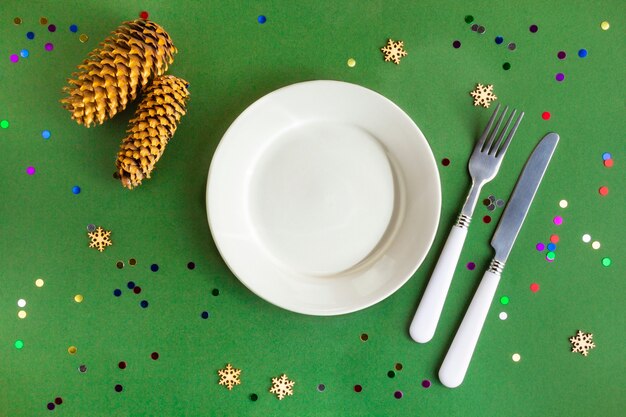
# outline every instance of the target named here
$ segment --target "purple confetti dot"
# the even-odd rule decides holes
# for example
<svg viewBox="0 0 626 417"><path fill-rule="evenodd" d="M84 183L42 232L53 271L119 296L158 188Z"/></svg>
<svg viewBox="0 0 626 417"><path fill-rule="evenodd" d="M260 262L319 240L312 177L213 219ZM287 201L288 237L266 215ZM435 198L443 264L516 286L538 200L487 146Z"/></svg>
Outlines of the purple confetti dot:
<svg viewBox="0 0 626 417"><path fill-rule="evenodd" d="M556 81L559 81L560 82L564 80L565 76L563 73L557 73L555 77Z"/></svg>
<svg viewBox="0 0 626 417"><path fill-rule="evenodd" d="M54 49L54 45L51 43L46 43L45 46L45 50L50 51L52 51Z"/></svg>
<svg viewBox="0 0 626 417"><path fill-rule="evenodd" d="M33 166L29 166L28 168L27 166L26 173L29 175L34 175L36 171L34 167Z"/></svg>
<svg viewBox="0 0 626 417"><path fill-rule="evenodd" d="M566 52L564 51L559 51L557 54L558 59L562 60L566 58Z"/></svg>
<svg viewBox="0 0 626 417"><path fill-rule="evenodd" d="M452 45L456 49L460 48L461 44L461 42L457 40L455 40Z"/></svg>
<svg viewBox="0 0 626 417"><path fill-rule="evenodd" d="M474 262L468 262L466 266L468 270L474 270L476 266Z"/></svg>
<svg viewBox="0 0 626 417"><path fill-rule="evenodd" d="M529 29L531 33L536 33L538 30L538 26L534 24L530 26Z"/></svg>
<svg viewBox="0 0 626 417"><path fill-rule="evenodd" d="M403 396L403 392L401 391L395 391L394 393L394 397L397 399L401 399Z"/></svg>
<svg viewBox="0 0 626 417"><path fill-rule="evenodd" d="M542 251L546 248L545 247L544 243L538 242L540 243L537 243L536 247L537 251Z"/></svg>
<svg viewBox="0 0 626 417"><path fill-rule="evenodd" d="M50 401L47 405L48 410L52 410L51 411L55 409L55 404L51 402Z"/></svg>
<svg viewBox="0 0 626 417"><path fill-rule="evenodd" d="M56 30L56 26L54 24L50 24L48 27L48 30L51 32L55 32Z"/></svg>
<svg viewBox="0 0 626 417"><path fill-rule="evenodd" d="M558 226L562 224L563 222L563 218L560 216L555 216L553 220L554 224Z"/></svg>
<svg viewBox="0 0 626 417"><path fill-rule="evenodd" d="M10 57L10 61L13 63L17 63L19 60L19 56L16 54L11 54Z"/></svg>
<svg viewBox="0 0 626 417"><path fill-rule="evenodd" d="M422 387L427 388L429 388L431 385L431 381L427 379L426 379L422 381Z"/></svg>

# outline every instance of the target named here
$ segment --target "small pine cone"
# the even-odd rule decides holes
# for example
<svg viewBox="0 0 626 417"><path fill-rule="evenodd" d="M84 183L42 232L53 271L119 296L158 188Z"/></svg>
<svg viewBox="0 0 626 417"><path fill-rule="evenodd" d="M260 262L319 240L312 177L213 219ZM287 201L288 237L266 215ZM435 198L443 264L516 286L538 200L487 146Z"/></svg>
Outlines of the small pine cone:
<svg viewBox="0 0 626 417"><path fill-rule="evenodd" d="M150 178L150 174L163 153L168 142L172 137L182 116L186 114L186 102L189 95L187 82L172 75L166 75L155 78L150 86L146 89L145 94L129 124L128 134L121 144L116 163L116 176L120 178L123 186L129 189L139 186L144 178Z"/></svg>
<svg viewBox="0 0 626 417"><path fill-rule="evenodd" d="M125 109L128 103L134 100L143 86L147 85L151 78L165 73L173 60L173 56L177 51L169 35L156 23L139 19L133 21L125 22L100 44L98 48L89 53L88 58L78 66L78 72L74 72L63 90L69 96L60 100L64 107L71 113L71 117L78 123L89 127L102 123Z"/></svg>

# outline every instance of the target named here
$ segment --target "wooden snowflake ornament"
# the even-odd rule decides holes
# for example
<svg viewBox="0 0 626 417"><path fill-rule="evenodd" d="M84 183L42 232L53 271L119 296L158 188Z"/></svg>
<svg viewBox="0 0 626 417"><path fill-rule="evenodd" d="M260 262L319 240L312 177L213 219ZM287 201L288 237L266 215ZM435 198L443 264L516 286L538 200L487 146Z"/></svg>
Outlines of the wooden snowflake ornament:
<svg viewBox="0 0 626 417"><path fill-rule="evenodd" d="M572 353L580 352L583 356L587 356L589 350L595 348L595 344L594 344L592 339L594 334L589 333L585 333L579 330L575 336L568 339L572 345Z"/></svg>
<svg viewBox="0 0 626 417"><path fill-rule="evenodd" d="M281 400L287 396L293 396L293 387L296 382L289 380L286 374L282 374L279 378L272 378L272 386L269 391L271 394L276 394L279 400Z"/></svg>
<svg viewBox="0 0 626 417"><path fill-rule="evenodd" d="M229 362L225 368L218 371L218 375L220 378L219 385L224 385L228 390L232 390L232 388L236 385L242 384L240 380L241 371L242 370L233 368Z"/></svg>
<svg viewBox="0 0 626 417"><path fill-rule="evenodd" d="M481 84L477 84L477 86L474 90L469 93L474 99L474 106L479 106L481 105L486 108L490 107L491 102L497 100L497 97L493 93L493 85L489 85L485 86Z"/></svg>
<svg viewBox="0 0 626 417"><path fill-rule="evenodd" d="M400 64L400 59L406 56L407 52L403 48L403 41L399 41L395 42L391 39L388 39L386 46L380 49L384 55L384 59L386 62L393 61L396 65Z"/></svg>
<svg viewBox="0 0 626 417"><path fill-rule="evenodd" d="M102 227L98 227L94 232L88 232L88 236L91 240L89 244L89 248L95 248L102 253L106 247L112 245L110 238L111 231L105 231Z"/></svg>

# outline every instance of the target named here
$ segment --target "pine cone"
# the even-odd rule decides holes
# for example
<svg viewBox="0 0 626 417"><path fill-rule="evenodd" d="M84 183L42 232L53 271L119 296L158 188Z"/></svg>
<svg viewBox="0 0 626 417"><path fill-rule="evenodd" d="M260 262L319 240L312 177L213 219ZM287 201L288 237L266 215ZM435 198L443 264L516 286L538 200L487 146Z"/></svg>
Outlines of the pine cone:
<svg viewBox="0 0 626 417"><path fill-rule="evenodd" d="M61 103L72 114L71 118L87 127L102 123L125 109L128 103L136 98L140 89L148 83L151 77L163 75L173 60L173 56L177 51L169 35L156 23L139 19L133 21L125 22L100 44L99 48L92 51L84 62L78 66L79 71L74 73L63 90L70 96L62 99Z"/></svg>
<svg viewBox="0 0 626 417"><path fill-rule="evenodd" d="M150 178L151 173L164 151L165 147L174 134L181 117L186 114L186 102L189 95L187 82L172 75L166 75L155 78L152 83L146 90L145 95L138 107L127 131L128 135L123 141L116 162L117 169L116 174L121 180L123 186L129 189L139 186L144 178Z"/></svg>

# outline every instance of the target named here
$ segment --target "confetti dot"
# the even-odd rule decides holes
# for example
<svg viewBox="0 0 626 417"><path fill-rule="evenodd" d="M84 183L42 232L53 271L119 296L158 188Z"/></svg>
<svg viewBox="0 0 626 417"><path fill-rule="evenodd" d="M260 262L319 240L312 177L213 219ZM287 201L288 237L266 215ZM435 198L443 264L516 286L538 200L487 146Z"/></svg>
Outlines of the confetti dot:
<svg viewBox="0 0 626 417"><path fill-rule="evenodd" d="M27 317L27 312L23 310L20 310L18 313L18 318L23 319Z"/></svg>
<svg viewBox="0 0 626 417"><path fill-rule="evenodd" d="M209 317L209 313L207 311L203 311L201 314L201 318L204 319L208 319Z"/></svg>
<svg viewBox="0 0 626 417"><path fill-rule="evenodd" d="M550 237L550 242L554 244L558 243L560 239L558 235L554 234L553 233Z"/></svg>
<svg viewBox="0 0 626 417"><path fill-rule="evenodd" d="M364 342L368 341L369 337L367 333L362 333L360 336L360 340Z"/></svg>
<svg viewBox="0 0 626 417"><path fill-rule="evenodd" d="M606 159L608 160L604 160L603 163L605 167L609 168L613 167L614 161L613 163L613 159Z"/></svg>
<svg viewBox="0 0 626 417"><path fill-rule="evenodd" d="M87 42L89 40L89 36L85 34L81 34L79 37L80 42L83 43Z"/></svg>
<svg viewBox="0 0 626 417"><path fill-rule="evenodd" d="M143 299L140 303L140 306L143 308L147 308L149 304L148 301L144 300Z"/></svg>
<svg viewBox="0 0 626 417"><path fill-rule="evenodd" d="M347 62L348 67L352 67L351 68L356 66L356 60L353 58L349 58L347 61Z"/></svg>
<svg viewBox="0 0 626 417"><path fill-rule="evenodd" d="M118 297L122 295L122 291L119 289L115 289L113 293L114 295L114 296Z"/></svg>
<svg viewBox="0 0 626 417"><path fill-rule="evenodd" d="M491 220L492 220L490 216L487 215L483 217L483 222L487 224L491 222Z"/></svg>
<svg viewBox="0 0 626 417"><path fill-rule="evenodd" d="M450 164L450 160L447 158L443 158L441 162L443 166L449 166Z"/></svg>
<svg viewBox="0 0 626 417"><path fill-rule="evenodd" d="M512 42L507 45L507 48L512 51L516 49L516 44Z"/></svg>
<svg viewBox="0 0 626 417"><path fill-rule="evenodd" d="M257 19L258 23L262 24L266 23L267 19L266 16L262 15L259 15Z"/></svg>
<svg viewBox="0 0 626 417"><path fill-rule="evenodd" d="M546 112L548 111L542 113L542 119L545 120L549 120L551 116L550 112Z"/></svg>
<svg viewBox="0 0 626 417"><path fill-rule="evenodd" d="M141 11L139 15L140 18L144 20L147 20L149 16L149 13L146 11Z"/></svg>
<svg viewBox="0 0 626 417"><path fill-rule="evenodd" d="M15 25L19 25L24 21L19 17L15 17L13 21Z"/></svg>
<svg viewBox="0 0 626 417"><path fill-rule="evenodd" d="M41 135L43 138L44 139L49 139L51 136L51 132L48 130L43 130L41 134Z"/></svg>
<svg viewBox="0 0 626 417"><path fill-rule="evenodd" d="M494 42L495 40L495 43L499 45L503 43L504 40L502 36L496 36Z"/></svg>
<svg viewBox="0 0 626 417"><path fill-rule="evenodd" d="M538 26L534 24L533 24L529 27L529 31L532 33L536 33L538 30Z"/></svg>
<svg viewBox="0 0 626 417"><path fill-rule="evenodd" d="M35 38L35 36L34 32L27 32L28 33L26 35L27 39L31 40Z"/></svg>
<svg viewBox="0 0 626 417"><path fill-rule="evenodd" d="M55 32L56 30L56 25L52 24L51 23L48 27L48 30L51 32Z"/></svg>
<svg viewBox="0 0 626 417"><path fill-rule="evenodd" d="M75 33L78 31L78 26L75 24L73 24L69 26L69 28L70 32Z"/></svg>
<svg viewBox="0 0 626 417"><path fill-rule="evenodd" d="M496 207L496 205L492 203L488 205L487 208L490 211L494 211Z"/></svg>
<svg viewBox="0 0 626 417"><path fill-rule="evenodd" d="M354 386L354 391L358 393L362 392L362 386L357 384L357 385Z"/></svg>
<svg viewBox="0 0 626 417"><path fill-rule="evenodd" d="M470 24L471 23L474 21L474 17L471 15L466 15L464 19L466 23Z"/></svg>
<svg viewBox="0 0 626 417"><path fill-rule="evenodd" d="M60 405L64 402L63 401L61 397L56 397L54 401L54 402L56 405Z"/></svg>
<svg viewBox="0 0 626 417"><path fill-rule="evenodd" d="M549 243L547 246L548 251L555 251L556 247L557 246L553 243Z"/></svg>
<svg viewBox="0 0 626 417"><path fill-rule="evenodd" d="M431 381L427 379L424 379L421 384L423 388L429 388L431 385Z"/></svg>
<svg viewBox="0 0 626 417"><path fill-rule="evenodd" d="M612 260L610 258L606 257L604 258L603 258L601 262L604 267L608 267L612 264Z"/></svg>
<svg viewBox="0 0 626 417"><path fill-rule="evenodd" d="M478 30L479 26L478 24L474 24L471 26L471 30L476 32Z"/></svg>
<svg viewBox="0 0 626 417"><path fill-rule="evenodd" d="M600 195L604 196L608 195L609 191L608 187L604 186L601 186L598 191Z"/></svg>
<svg viewBox="0 0 626 417"><path fill-rule="evenodd" d="M512 360L515 362L519 362L521 360L521 356L517 353L516 353L512 355Z"/></svg>
<svg viewBox="0 0 626 417"><path fill-rule="evenodd" d="M499 207L503 207L504 205L504 200L500 199L499 198L496 202L496 205Z"/></svg>
<svg viewBox="0 0 626 417"><path fill-rule="evenodd" d="M596 250L600 248L601 246L600 242L598 241L594 241L591 246L592 246L592 248Z"/></svg>
<svg viewBox="0 0 626 417"><path fill-rule="evenodd" d="M8 120L1 120L0 123L0 128L7 129L9 127L9 123Z"/></svg>
<svg viewBox="0 0 626 417"><path fill-rule="evenodd" d="M124 361L120 361L118 364L118 368L121 369L126 369L127 365L128 364Z"/></svg>
<svg viewBox="0 0 626 417"><path fill-rule="evenodd" d="M46 25L48 23L48 19L45 17L41 17L40 20L40 24L42 25Z"/></svg>
<svg viewBox="0 0 626 417"><path fill-rule="evenodd" d="M401 399L403 396L403 392L401 391L395 391L394 393L394 397L397 399Z"/></svg>
<svg viewBox="0 0 626 417"><path fill-rule="evenodd" d="M27 166L26 173L29 175L34 175L36 171L36 169L34 167L30 166L28 168Z"/></svg>
<svg viewBox="0 0 626 417"><path fill-rule="evenodd" d="M453 40L452 46L456 49L460 48L461 46L461 42L459 40L455 40L454 42Z"/></svg>
<svg viewBox="0 0 626 417"><path fill-rule="evenodd" d="M83 364L81 364L78 369L80 373L86 373L87 371L87 366Z"/></svg>
<svg viewBox="0 0 626 417"><path fill-rule="evenodd" d="M317 388L317 389L319 392L323 392L325 389L325 385L323 384L319 384Z"/></svg>
<svg viewBox="0 0 626 417"><path fill-rule="evenodd" d="M507 296L502 296L500 299L500 303L503 305L508 305L510 301L509 297Z"/></svg>
<svg viewBox="0 0 626 417"><path fill-rule="evenodd" d="M578 51L578 55L580 58L584 58L587 57L588 53L589 52L585 49L581 49Z"/></svg>
<svg viewBox="0 0 626 417"><path fill-rule="evenodd" d="M11 54L10 57L10 61L13 63L17 63L19 60L19 56L16 54Z"/></svg>
<svg viewBox="0 0 626 417"><path fill-rule="evenodd" d="M562 60L566 58L566 52L564 51L559 51L557 54L557 58L560 60Z"/></svg>
<svg viewBox="0 0 626 417"><path fill-rule="evenodd" d="M50 401L47 405L48 410L52 410L51 411L55 409L55 404L51 402Z"/></svg>
<svg viewBox="0 0 626 417"><path fill-rule="evenodd" d="M20 52L20 56L24 58L30 57L29 56L29 51L26 49L22 49Z"/></svg>
<svg viewBox="0 0 626 417"><path fill-rule="evenodd" d="M84 299L83 295L79 294L78 294L74 296L74 301L77 303L81 303Z"/></svg>
<svg viewBox="0 0 626 417"><path fill-rule="evenodd" d="M582 237L582 241L585 243L589 243L591 240L591 236L588 234L584 234Z"/></svg>
<svg viewBox="0 0 626 417"><path fill-rule="evenodd" d="M26 300L22 299L19 299L17 302L18 307L22 308L26 306L27 303Z"/></svg>
<svg viewBox="0 0 626 417"><path fill-rule="evenodd" d="M137 286L133 288L133 293L136 294L140 294L142 290L141 287Z"/></svg>
<svg viewBox="0 0 626 417"><path fill-rule="evenodd" d="M35 281L35 285L40 288L44 286L45 283L43 279L40 278Z"/></svg>
<svg viewBox="0 0 626 417"><path fill-rule="evenodd" d="M561 216L558 216L554 217L553 221L555 225L560 226L563 222L563 218Z"/></svg>
<svg viewBox="0 0 626 417"><path fill-rule="evenodd" d="M511 68L511 64L507 62L505 62L502 66L503 69L505 70L509 70Z"/></svg>
<svg viewBox="0 0 626 417"><path fill-rule="evenodd" d="M127 284L127 288L132 290L136 285L133 281L129 281Z"/></svg>
<svg viewBox="0 0 626 417"><path fill-rule="evenodd" d="M483 205L488 206L491 204L492 200L488 198L487 198L483 200Z"/></svg>
<svg viewBox="0 0 626 417"><path fill-rule="evenodd" d="M403 365L400 363L396 363L394 367L397 371L401 371L403 369Z"/></svg>
<svg viewBox="0 0 626 417"><path fill-rule="evenodd" d="M563 199L559 202L559 206L562 208L567 208L568 206L568 201Z"/></svg>
<svg viewBox="0 0 626 417"><path fill-rule="evenodd" d="M609 29L610 27L610 23L607 21L603 21L600 26L602 30L606 30L605 31Z"/></svg>
<svg viewBox="0 0 626 417"><path fill-rule="evenodd" d="M156 360L160 359L159 358L159 353L157 352L152 352L151 355L151 359Z"/></svg>
<svg viewBox="0 0 626 417"><path fill-rule="evenodd" d="M159 270L159 266L156 264L152 264L150 268L152 272L157 272Z"/></svg>
<svg viewBox="0 0 626 417"><path fill-rule="evenodd" d="M67 350L70 355L73 355L77 353L77 348L74 346L69 346Z"/></svg>
<svg viewBox="0 0 626 417"><path fill-rule="evenodd" d="M195 269L195 263L193 262L188 262L187 267L187 268L191 270Z"/></svg>
<svg viewBox="0 0 626 417"><path fill-rule="evenodd" d="M484 34L486 32L486 28L483 26L479 26L477 30L478 33L480 34Z"/></svg>
<svg viewBox="0 0 626 417"><path fill-rule="evenodd" d="M508 318L508 314L505 312L500 312L499 315L499 319L502 320L506 320Z"/></svg>
<svg viewBox="0 0 626 417"><path fill-rule="evenodd" d="M80 193L81 192L81 188L78 186L73 186L72 189L72 193L76 195Z"/></svg>
<svg viewBox="0 0 626 417"><path fill-rule="evenodd" d="M466 265L467 269L470 270L474 270L476 266L474 262L468 262Z"/></svg>
<svg viewBox="0 0 626 417"><path fill-rule="evenodd" d="M254 402L256 402L258 399L258 395L254 393L250 395L250 400Z"/></svg>
<svg viewBox="0 0 626 417"><path fill-rule="evenodd" d="M123 391L123 386L119 384L116 384L114 388L117 393L118 391L118 393Z"/></svg>
<svg viewBox="0 0 626 417"><path fill-rule="evenodd" d="M15 348L20 349L22 349L24 346L24 342L21 340L16 340L14 344Z"/></svg>
<svg viewBox="0 0 626 417"><path fill-rule="evenodd" d="M54 45L51 43L46 43L44 47L46 51L52 51L54 49Z"/></svg>
<svg viewBox="0 0 626 417"><path fill-rule="evenodd" d="M532 283L530 286L530 288L531 292L535 293L538 292L540 287L539 284L535 283Z"/></svg>
<svg viewBox="0 0 626 417"><path fill-rule="evenodd" d="M391 371L388 371L387 376L390 378L394 378L395 376L395 372L393 370L389 370Z"/></svg>
<svg viewBox="0 0 626 417"><path fill-rule="evenodd" d="M91 224L87 225L87 228L88 232L92 232L95 231L96 227L94 224Z"/></svg>
<svg viewBox="0 0 626 417"><path fill-rule="evenodd" d="M215 296L219 296L220 292L219 289L216 288L212 290L212 295Z"/></svg>
<svg viewBox="0 0 626 417"><path fill-rule="evenodd" d="M129 263L131 266L135 266L137 262L136 259L132 258L130 260L129 258Z"/></svg>
<svg viewBox="0 0 626 417"><path fill-rule="evenodd" d="M555 76L556 81L560 82L564 80L565 76L563 73L557 73Z"/></svg>
<svg viewBox="0 0 626 417"><path fill-rule="evenodd" d="M552 261L554 260L556 255L555 252L554 252L551 251L546 254L546 258L548 261Z"/></svg>

